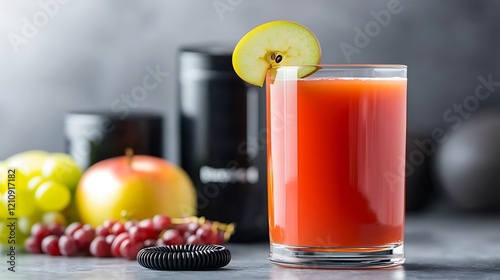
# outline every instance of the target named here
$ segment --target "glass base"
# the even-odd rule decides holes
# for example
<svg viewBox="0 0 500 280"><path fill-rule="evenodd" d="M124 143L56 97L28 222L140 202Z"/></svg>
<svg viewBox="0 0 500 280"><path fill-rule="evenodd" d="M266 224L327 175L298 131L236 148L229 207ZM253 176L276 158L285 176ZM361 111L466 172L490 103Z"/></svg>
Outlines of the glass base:
<svg viewBox="0 0 500 280"><path fill-rule="evenodd" d="M289 246L276 244L271 243L270 247L269 260L274 263L279 265L291 267L314 268L327 268L350 269L356 268L360 269L367 268L380 268L396 266L403 264L405 260L404 255L404 247L403 243L391 244L387 244L386 246L368 247L306 247Z"/></svg>

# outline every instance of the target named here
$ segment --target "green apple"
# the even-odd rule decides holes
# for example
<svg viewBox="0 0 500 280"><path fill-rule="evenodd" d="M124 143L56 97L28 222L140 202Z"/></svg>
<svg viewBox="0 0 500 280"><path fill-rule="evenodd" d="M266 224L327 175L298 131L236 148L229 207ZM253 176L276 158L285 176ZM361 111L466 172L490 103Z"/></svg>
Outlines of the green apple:
<svg viewBox="0 0 500 280"><path fill-rule="evenodd" d="M255 28L246 34L238 43L234 49L232 59L233 67L238 76L248 83L259 86L263 86L268 69L278 65L289 66L310 65L319 63L321 58L321 50L319 42L312 32L300 24L293 22L280 20L266 23ZM316 69L315 67L309 67L307 68L301 68L298 73L298 77L305 77Z"/></svg>

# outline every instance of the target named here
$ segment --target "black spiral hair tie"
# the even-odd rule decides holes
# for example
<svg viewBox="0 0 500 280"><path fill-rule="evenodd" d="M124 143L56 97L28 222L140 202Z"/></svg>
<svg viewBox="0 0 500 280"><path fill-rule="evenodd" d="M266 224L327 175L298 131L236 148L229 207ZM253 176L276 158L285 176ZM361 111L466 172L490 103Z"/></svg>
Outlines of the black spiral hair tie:
<svg viewBox="0 0 500 280"><path fill-rule="evenodd" d="M220 268L225 266L230 262L231 258L230 251L223 246L217 245L194 245L180 245L158 246L145 248L140 251L137 256L137 260L140 265L146 268L157 270L206 270Z"/></svg>

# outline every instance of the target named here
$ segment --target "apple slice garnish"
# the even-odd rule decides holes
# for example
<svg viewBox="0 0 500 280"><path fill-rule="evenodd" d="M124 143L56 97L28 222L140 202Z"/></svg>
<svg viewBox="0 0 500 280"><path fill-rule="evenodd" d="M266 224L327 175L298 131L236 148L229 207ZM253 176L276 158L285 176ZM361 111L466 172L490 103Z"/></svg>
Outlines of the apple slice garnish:
<svg viewBox="0 0 500 280"><path fill-rule="evenodd" d="M281 20L265 23L255 28L246 34L238 43L234 49L232 59L233 67L238 76L248 83L261 87L264 83L267 71L274 66L294 66L319 64L321 57L321 50L319 42L313 33L303 26L294 22ZM316 67L299 68L298 77L304 77L315 71Z"/></svg>

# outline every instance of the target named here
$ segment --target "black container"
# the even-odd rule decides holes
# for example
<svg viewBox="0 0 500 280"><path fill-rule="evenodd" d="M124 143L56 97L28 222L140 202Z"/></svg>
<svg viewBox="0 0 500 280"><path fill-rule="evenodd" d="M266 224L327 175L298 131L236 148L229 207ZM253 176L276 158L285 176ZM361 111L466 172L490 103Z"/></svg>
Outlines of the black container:
<svg viewBox="0 0 500 280"><path fill-rule="evenodd" d="M132 148L135 154L145 154L159 157L163 157L163 116L151 113L132 113L125 116L108 112L89 112L73 112L67 113L65 120L66 152L71 155L82 169L86 169L93 164L99 161L110 158L125 155L125 148Z"/></svg>
<svg viewBox="0 0 500 280"><path fill-rule="evenodd" d="M231 59L232 49L218 46L194 46L182 48L179 55L179 78L181 122L181 165L188 173L193 180L197 189L198 199L198 214L209 219L227 223L232 222L236 223L236 231L231 240L237 242L263 241L268 239L267 198L265 95L260 88L246 84L233 71Z"/></svg>

